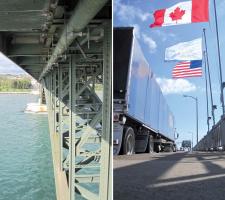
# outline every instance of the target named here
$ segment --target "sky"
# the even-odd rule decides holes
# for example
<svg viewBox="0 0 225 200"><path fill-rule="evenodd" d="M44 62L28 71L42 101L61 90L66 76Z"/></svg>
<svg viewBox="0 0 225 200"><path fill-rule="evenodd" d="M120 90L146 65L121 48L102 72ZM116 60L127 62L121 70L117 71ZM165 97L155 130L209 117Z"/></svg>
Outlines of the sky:
<svg viewBox="0 0 225 200"><path fill-rule="evenodd" d="M131 26L135 27L135 34L140 44L144 54L152 69L163 92L169 106L174 115L176 129L180 136L177 140L177 144L183 140L191 140L192 132L194 136L194 146L196 143L196 134L195 101L190 98L184 98L183 94L197 97L199 102L199 140L207 133L207 116L205 80L204 73L201 78L172 79L171 74L172 69L177 62L172 61L168 62L164 62L165 49L180 42L184 42L193 40L202 36L203 28L205 28L208 48L209 63L212 82L212 88L214 104L218 106L215 112L216 122L218 122L222 114L222 109L220 101L220 94L219 71L217 48L215 22L213 0L209 0L210 8L210 21L206 23L197 23L156 28L149 28L149 25L154 21L153 16L154 10L170 7L177 3L186 0L114 0L114 12L113 14L114 26ZM225 23L224 19L225 15L225 0L216 0L217 4L218 24L220 44L221 55L225 55ZM225 56L221 56L222 66L222 73L223 79L225 82ZM210 122L210 128L212 125L212 119Z"/></svg>
<svg viewBox="0 0 225 200"><path fill-rule="evenodd" d="M2 53L0 51L0 74L22 74L26 72L23 70L17 65L8 58Z"/></svg>

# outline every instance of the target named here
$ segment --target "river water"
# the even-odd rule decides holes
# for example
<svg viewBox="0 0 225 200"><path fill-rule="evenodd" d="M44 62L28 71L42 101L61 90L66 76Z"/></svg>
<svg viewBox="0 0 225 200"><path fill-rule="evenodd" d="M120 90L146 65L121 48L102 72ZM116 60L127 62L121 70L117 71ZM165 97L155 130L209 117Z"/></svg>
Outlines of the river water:
<svg viewBox="0 0 225 200"><path fill-rule="evenodd" d="M55 190L51 149L50 141L49 137L47 115L28 114L23 112L27 103L33 102L37 102L37 96L26 94L0 94L0 200L55 200Z"/></svg>

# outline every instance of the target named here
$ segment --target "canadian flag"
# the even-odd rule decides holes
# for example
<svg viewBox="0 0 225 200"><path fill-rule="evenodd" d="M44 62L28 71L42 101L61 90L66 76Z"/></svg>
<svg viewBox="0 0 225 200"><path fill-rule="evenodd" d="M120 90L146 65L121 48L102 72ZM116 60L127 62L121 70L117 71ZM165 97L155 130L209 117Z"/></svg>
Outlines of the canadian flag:
<svg viewBox="0 0 225 200"><path fill-rule="evenodd" d="M199 22L205 22L209 21L209 11L208 0L193 0L191 1L187 1L178 3L171 7L166 9L157 10L154 12L154 16L155 20L153 24L150 25L151 28L156 27L166 26L177 25L192 23Z"/></svg>

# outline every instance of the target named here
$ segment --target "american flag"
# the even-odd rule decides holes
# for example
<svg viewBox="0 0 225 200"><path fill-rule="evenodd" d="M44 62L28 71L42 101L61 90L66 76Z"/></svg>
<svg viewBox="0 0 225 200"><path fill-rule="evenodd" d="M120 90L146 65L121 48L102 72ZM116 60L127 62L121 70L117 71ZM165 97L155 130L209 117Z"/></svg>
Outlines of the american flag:
<svg viewBox="0 0 225 200"><path fill-rule="evenodd" d="M202 76L202 60L196 60L192 61L188 61L177 63L177 64L173 69L172 74L173 78L181 78L194 77L198 77Z"/></svg>

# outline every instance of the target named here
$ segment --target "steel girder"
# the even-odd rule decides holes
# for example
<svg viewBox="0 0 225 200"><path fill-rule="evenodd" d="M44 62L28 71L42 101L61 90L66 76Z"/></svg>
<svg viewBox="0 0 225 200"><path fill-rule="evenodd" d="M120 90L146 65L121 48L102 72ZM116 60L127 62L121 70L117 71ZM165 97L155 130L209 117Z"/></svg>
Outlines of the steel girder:
<svg viewBox="0 0 225 200"><path fill-rule="evenodd" d="M43 71L40 76L40 80L47 72L47 71L51 69L52 66L57 60L67 49L71 44L78 35L79 37L79 32L83 31L83 30L96 15L100 10L108 1L109 0L94 0L96 1L90 0L80 0L77 5L68 23L65 27L59 40L48 63L45 67Z"/></svg>

